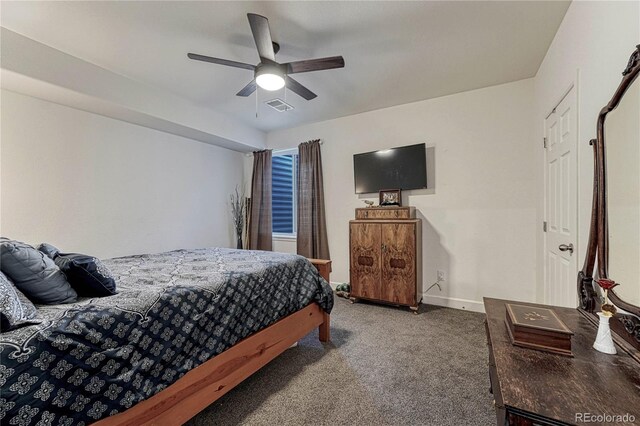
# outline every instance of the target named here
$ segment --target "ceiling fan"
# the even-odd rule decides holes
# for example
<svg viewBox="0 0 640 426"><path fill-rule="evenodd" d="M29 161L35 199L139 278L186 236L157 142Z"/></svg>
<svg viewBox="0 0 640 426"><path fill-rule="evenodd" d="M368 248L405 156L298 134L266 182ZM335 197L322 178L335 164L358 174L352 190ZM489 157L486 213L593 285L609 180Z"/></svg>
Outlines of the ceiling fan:
<svg viewBox="0 0 640 426"><path fill-rule="evenodd" d="M337 56L298 61L280 64L275 61L275 55L281 47L272 41L267 17L251 13L247 15L261 62L255 65L190 53L186 55L191 59L250 70L254 71L254 79L236 94L239 96L247 97L255 91L257 86L270 91L278 90L285 86L305 99L310 100L318 96L292 78L291 74L345 67L343 56Z"/></svg>

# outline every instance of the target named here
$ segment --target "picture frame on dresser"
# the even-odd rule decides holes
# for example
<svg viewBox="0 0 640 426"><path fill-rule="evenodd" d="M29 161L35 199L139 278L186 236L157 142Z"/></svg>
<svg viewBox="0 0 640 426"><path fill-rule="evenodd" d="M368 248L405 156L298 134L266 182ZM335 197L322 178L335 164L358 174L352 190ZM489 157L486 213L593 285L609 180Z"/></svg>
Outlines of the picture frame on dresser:
<svg viewBox="0 0 640 426"><path fill-rule="evenodd" d="M401 202L401 189L385 189L379 191L379 206L395 206L400 207L402 203Z"/></svg>

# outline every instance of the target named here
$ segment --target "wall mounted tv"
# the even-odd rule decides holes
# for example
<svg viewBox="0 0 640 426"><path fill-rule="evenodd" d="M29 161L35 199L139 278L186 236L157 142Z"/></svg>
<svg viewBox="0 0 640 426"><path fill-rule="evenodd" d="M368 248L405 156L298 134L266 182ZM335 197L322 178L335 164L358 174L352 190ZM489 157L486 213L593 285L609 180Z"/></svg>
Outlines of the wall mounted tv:
<svg viewBox="0 0 640 426"><path fill-rule="evenodd" d="M404 190L426 188L427 184L426 163L426 148L425 143L364 153L354 155L355 192L359 194L364 193L376 193L380 190L387 189L400 189Z"/></svg>

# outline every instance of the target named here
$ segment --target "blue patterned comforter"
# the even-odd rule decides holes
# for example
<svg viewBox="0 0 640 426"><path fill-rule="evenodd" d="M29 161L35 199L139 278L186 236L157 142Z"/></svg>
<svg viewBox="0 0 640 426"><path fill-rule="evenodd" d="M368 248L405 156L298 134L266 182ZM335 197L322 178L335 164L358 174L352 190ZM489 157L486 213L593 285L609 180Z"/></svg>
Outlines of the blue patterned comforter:
<svg viewBox="0 0 640 426"><path fill-rule="evenodd" d="M124 257L104 261L116 278L119 294L110 297L81 299L76 304L39 306L42 323L0 334L0 422L4 425L56 425L87 424L122 411L166 388L190 370L232 346L237 342L315 301L328 313L333 307L333 297L330 287L307 260L300 256L268 252L211 248Z"/></svg>

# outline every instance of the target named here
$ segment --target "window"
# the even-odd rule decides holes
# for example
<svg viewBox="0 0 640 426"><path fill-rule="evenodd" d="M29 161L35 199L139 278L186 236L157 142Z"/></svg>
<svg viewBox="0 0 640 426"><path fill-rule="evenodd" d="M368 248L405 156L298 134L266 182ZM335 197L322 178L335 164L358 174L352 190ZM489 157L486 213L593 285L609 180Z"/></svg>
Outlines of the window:
<svg viewBox="0 0 640 426"><path fill-rule="evenodd" d="M272 230L275 236L286 236L295 237L296 233L296 212L297 208L296 199L296 186L298 162L297 150L286 151L272 156Z"/></svg>

